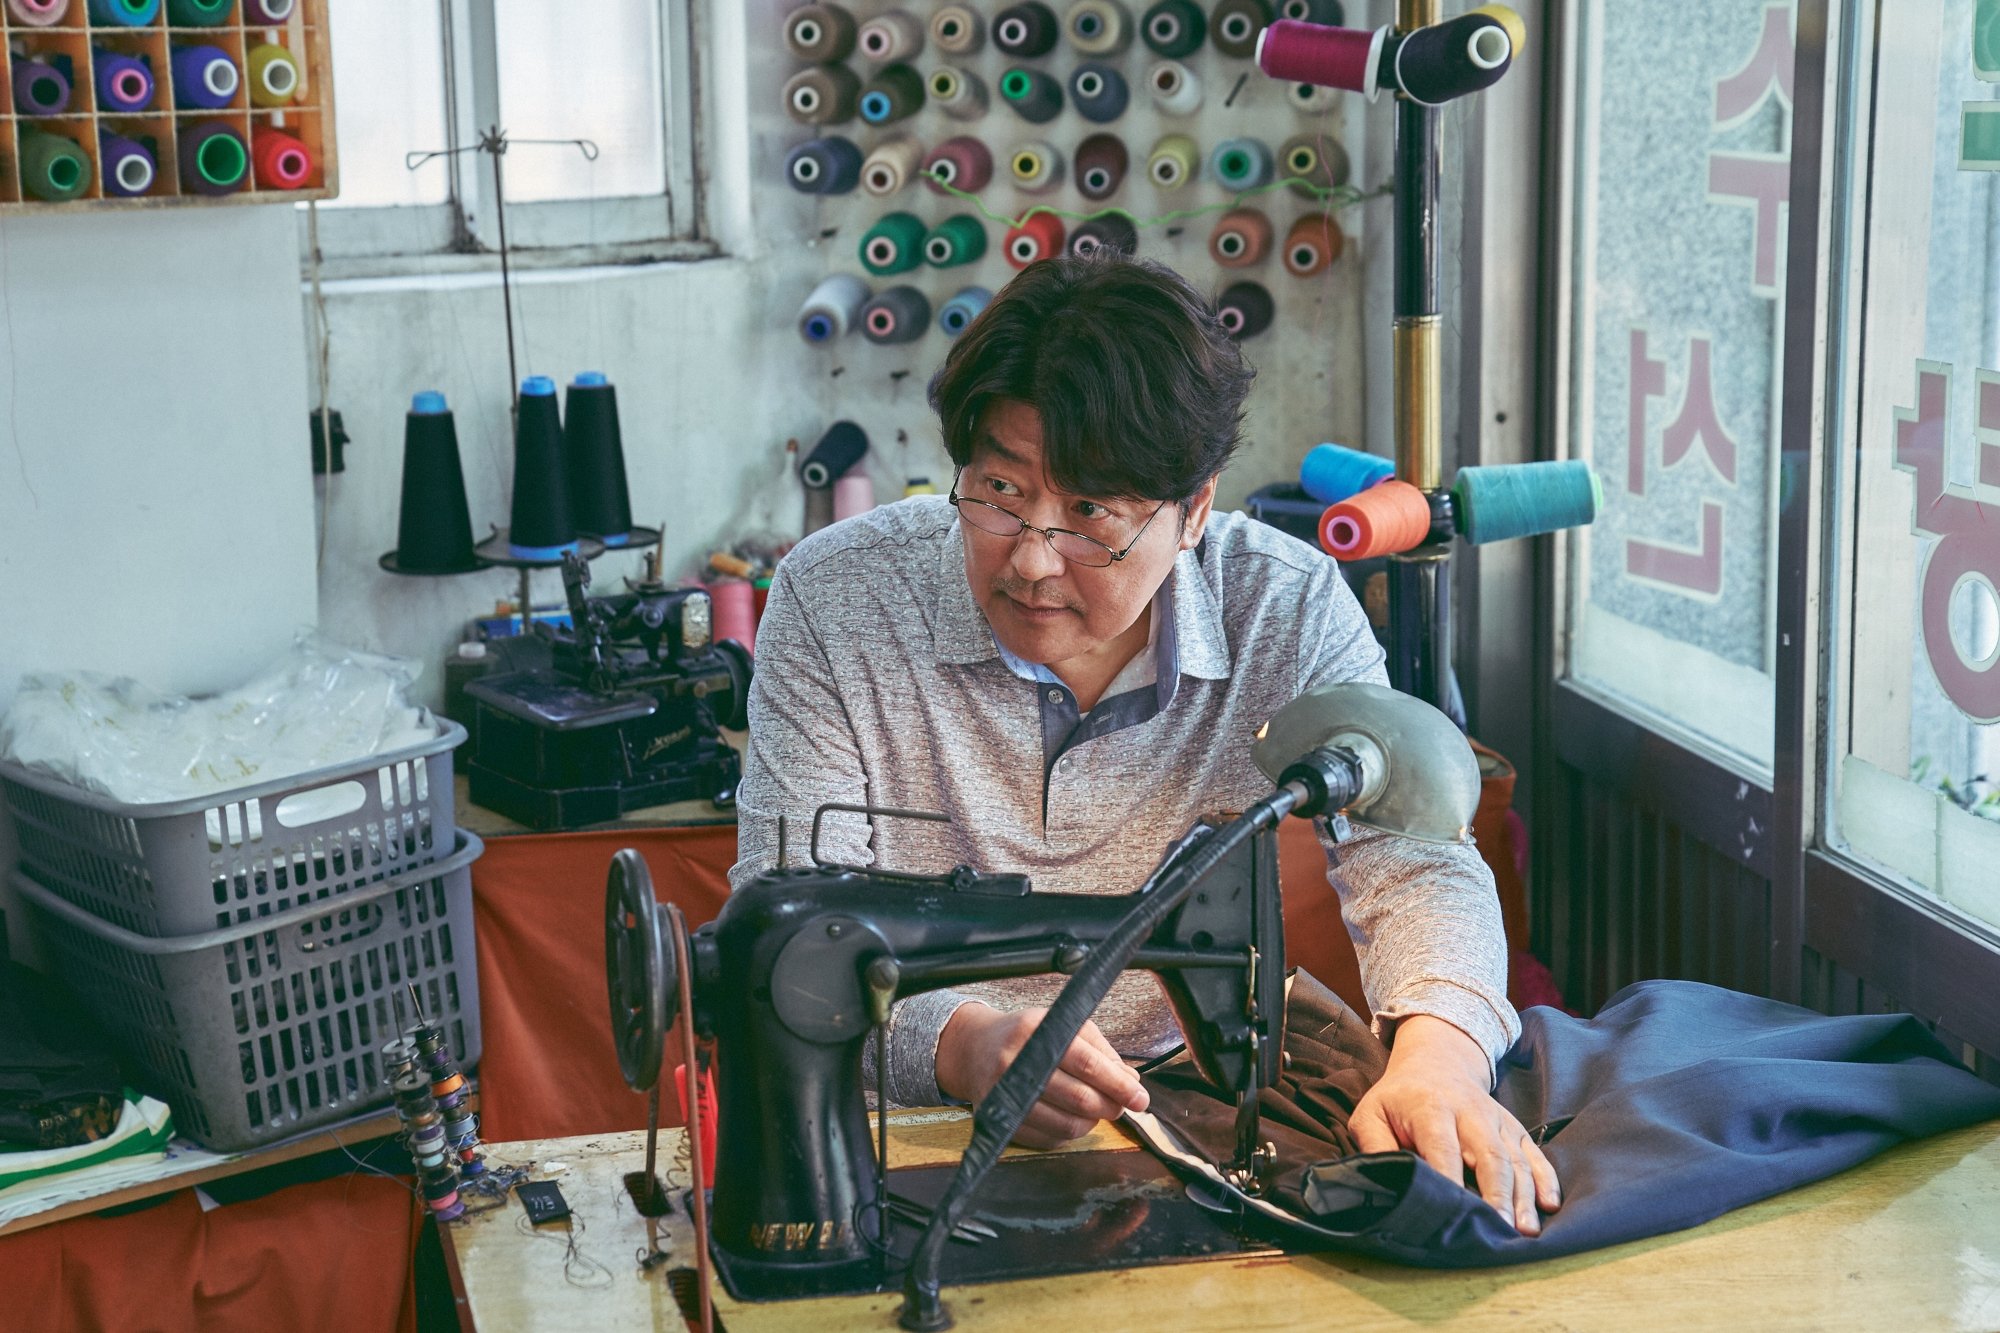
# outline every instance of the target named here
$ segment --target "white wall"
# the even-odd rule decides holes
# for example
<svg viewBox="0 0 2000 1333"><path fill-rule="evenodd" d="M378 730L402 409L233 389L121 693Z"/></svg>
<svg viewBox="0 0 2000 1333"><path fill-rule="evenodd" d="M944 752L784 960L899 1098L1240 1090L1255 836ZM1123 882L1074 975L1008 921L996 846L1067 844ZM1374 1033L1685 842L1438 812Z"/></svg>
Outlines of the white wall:
<svg viewBox="0 0 2000 1333"><path fill-rule="evenodd" d="M233 683L285 645L295 627L314 623L316 598L303 346L298 336L296 238L290 209L246 207L25 216L0 221L0 705L23 672L85 669L134 676L171 691L205 691ZM7 825L0 819L0 876L15 863ZM21 922L10 912L17 949Z"/></svg>

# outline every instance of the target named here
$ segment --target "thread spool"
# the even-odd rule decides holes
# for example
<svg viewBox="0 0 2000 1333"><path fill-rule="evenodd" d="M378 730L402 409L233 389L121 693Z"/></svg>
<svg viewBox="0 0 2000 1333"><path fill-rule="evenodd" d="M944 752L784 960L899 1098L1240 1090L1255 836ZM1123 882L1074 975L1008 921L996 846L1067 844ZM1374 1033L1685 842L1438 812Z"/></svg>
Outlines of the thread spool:
<svg viewBox="0 0 2000 1333"><path fill-rule="evenodd" d="M1128 257L1136 253L1138 242L1137 228L1130 218L1114 214L1085 221L1071 233L1068 243L1070 253L1079 257L1089 257L1105 249Z"/></svg>
<svg viewBox="0 0 2000 1333"><path fill-rule="evenodd" d="M1545 533L1591 523L1602 507L1602 484L1587 462L1580 460L1461 468L1452 489L1457 526L1468 542L1482 544Z"/></svg>
<svg viewBox="0 0 2000 1333"><path fill-rule="evenodd" d="M183 188L205 195L222 195L235 192L243 184L248 168L248 150L243 140L233 127L221 122L206 122L179 136L180 180Z"/></svg>
<svg viewBox="0 0 2000 1333"><path fill-rule="evenodd" d="M785 19L783 33L787 49L798 60L816 65L845 60L855 47L857 26L852 14L842 6L831 4L808 4L792 11Z"/></svg>
<svg viewBox="0 0 2000 1333"><path fill-rule="evenodd" d="M1007 233L1004 245L1004 255L1010 266L1020 269L1038 261L1054 257L1063 251L1065 235L1063 220L1054 213L1040 212L1032 214Z"/></svg>
<svg viewBox="0 0 2000 1333"><path fill-rule="evenodd" d="M1200 108L1203 99L1200 81L1192 71L1176 60L1166 60L1153 65L1147 73L1147 86L1155 105L1166 115L1191 115Z"/></svg>
<svg viewBox="0 0 2000 1333"><path fill-rule="evenodd" d="M917 170L923 159L922 149L915 139L903 134L883 140L864 160L861 176L863 189L870 195L883 198L902 190Z"/></svg>
<svg viewBox="0 0 2000 1333"><path fill-rule="evenodd" d="M13 23L29 27L48 27L60 24L67 8L68 0L7 0L7 9Z"/></svg>
<svg viewBox="0 0 2000 1333"><path fill-rule="evenodd" d="M1178 189L1192 181L1198 172L1199 150L1194 140L1185 135L1171 134L1161 138L1155 145L1148 158L1147 175L1155 186L1164 190Z"/></svg>
<svg viewBox="0 0 2000 1333"><path fill-rule="evenodd" d="M868 436L858 424L848 420L840 420L833 423L799 463L799 476L802 484L811 489L825 489L846 474L868 451Z"/></svg>
<svg viewBox="0 0 2000 1333"><path fill-rule="evenodd" d="M1217 302L1217 318L1227 333L1238 340L1254 336L1268 328L1274 316L1274 303L1267 289L1254 282L1242 281L1231 285L1222 292Z"/></svg>
<svg viewBox="0 0 2000 1333"><path fill-rule="evenodd" d="M1411 550L1422 544L1430 531L1431 516L1429 504L1423 492L1409 483L1392 477L1326 509L1318 530L1322 549L1337 559L1349 561L1376 558Z"/></svg>
<svg viewBox="0 0 2000 1333"><path fill-rule="evenodd" d="M295 11L297 0L245 0L244 7L245 22L252 26L272 26L286 23Z"/></svg>
<svg viewBox="0 0 2000 1333"><path fill-rule="evenodd" d="M984 256L987 244L984 225L978 218L968 214L959 214L947 219L931 231L924 241L924 258L931 266L942 268L974 262Z"/></svg>
<svg viewBox="0 0 2000 1333"><path fill-rule="evenodd" d="M1268 0L1219 0L1209 16L1209 27L1214 47L1223 55L1235 58L1250 58L1254 53L1258 38L1273 18Z"/></svg>
<svg viewBox="0 0 2000 1333"><path fill-rule="evenodd" d="M911 213L898 211L883 216L864 235L859 245L859 255L864 268L873 275L884 276L904 272L917 267L922 261L926 229L921 221Z"/></svg>
<svg viewBox="0 0 2000 1333"><path fill-rule="evenodd" d="M1513 53L1513 41L1507 25L1492 13L1475 12L1409 33L1396 43L1392 60L1395 85L1414 101L1436 106L1494 85L1507 72Z"/></svg>
<svg viewBox="0 0 2000 1333"><path fill-rule="evenodd" d="M991 31L995 48L1015 59L1037 58L1048 53L1055 45L1060 26L1052 10L1039 0L1028 0L1001 10L993 19Z"/></svg>
<svg viewBox="0 0 2000 1333"><path fill-rule="evenodd" d="M833 514L836 522L868 511L875 507L875 498L872 478L865 472L852 472L836 481L833 487Z"/></svg>
<svg viewBox="0 0 2000 1333"><path fill-rule="evenodd" d="M1503 26L1509 39L1511 53L1517 55L1525 48L1527 40L1526 24L1519 13L1505 4L1487 3L1468 10L1469 14L1490 16Z"/></svg>
<svg viewBox="0 0 2000 1333"><path fill-rule="evenodd" d="M59 114L68 108L73 93L69 76L55 65L40 59L13 58L11 66L15 109L24 116L51 116Z"/></svg>
<svg viewBox="0 0 2000 1333"><path fill-rule="evenodd" d="M232 0L166 0L166 9L169 25L176 27L210 27L219 25L228 18Z"/></svg>
<svg viewBox="0 0 2000 1333"><path fill-rule="evenodd" d="M924 100L924 81L914 69L904 64L892 64L881 69L864 85L859 104L862 119L872 125L886 125L907 117L922 108Z"/></svg>
<svg viewBox="0 0 2000 1333"><path fill-rule="evenodd" d="M1292 192L1308 199L1320 199L1320 191L1333 189L1346 184L1350 175L1349 158L1344 148L1328 135L1319 133L1298 134L1284 141L1277 154L1277 168L1280 178L1287 181Z"/></svg>
<svg viewBox="0 0 2000 1333"><path fill-rule="evenodd" d="M1338 94L1337 90L1308 83L1293 83L1286 85L1285 99L1292 109L1302 115L1324 115L1334 107Z"/></svg>
<svg viewBox="0 0 2000 1333"><path fill-rule="evenodd" d="M518 401L513 492L509 538L511 553L518 558L554 560L564 552L576 548L578 535L573 519L562 455L562 429L553 379L545 376L528 376L522 383ZM425 1032L415 1034L420 1054L428 1055Z"/></svg>
<svg viewBox="0 0 2000 1333"><path fill-rule="evenodd" d="M932 72L927 83L928 100L950 117L962 121L977 119L985 114L988 100L986 87L976 74L953 67L944 67Z"/></svg>
<svg viewBox="0 0 2000 1333"><path fill-rule="evenodd" d="M1108 65L1091 62L1080 66L1072 73L1069 83L1070 96L1078 114L1088 121L1101 124L1115 120L1125 112L1129 102L1129 90L1122 74Z"/></svg>
<svg viewBox="0 0 2000 1333"><path fill-rule="evenodd" d="M863 280L851 274L833 274L821 281L812 291L800 309L797 324L802 339L809 344L822 344L843 336L855 326L862 308L870 297L869 289Z"/></svg>
<svg viewBox="0 0 2000 1333"><path fill-rule="evenodd" d="M856 113L860 91L860 78L843 65L823 65L802 70L787 81L783 89L783 102L787 115L796 122L811 125L840 124L852 119Z"/></svg>
<svg viewBox="0 0 2000 1333"><path fill-rule="evenodd" d="M991 302L992 294L989 289L977 286L968 286L957 292L939 308L938 319L939 328L949 336L956 339Z"/></svg>
<svg viewBox="0 0 2000 1333"><path fill-rule="evenodd" d="M1062 85L1043 71L1014 66L1003 75L999 85L1003 101L1025 120L1034 124L1043 124L1055 118L1063 109Z"/></svg>
<svg viewBox="0 0 2000 1333"><path fill-rule="evenodd" d="M174 47L171 57L175 105L185 109L219 109L230 106L241 86L240 72L222 49L211 44Z"/></svg>
<svg viewBox="0 0 2000 1333"><path fill-rule="evenodd" d="M431 1099L428 1082L416 1070L413 1056L409 1072L398 1075L392 1082L392 1089L399 1103L408 1102L419 1108ZM443 397L440 393L436 398L441 402ZM419 399L427 396L419 394Z"/></svg>
<svg viewBox="0 0 2000 1333"><path fill-rule="evenodd" d="M1288 229L1282 251L1283 263L1288 273L1295 277L1304 278L1314 276L1328 268L1341 254L1344 244L1344 236L1337 222L1330 216L1323 214L1309 214L1300 218Z"/></svg>
<svg viewBox="0 0 2000 1333"><path fill-rule="evenodd" d="M863 23L858 30L856 45L862 56L869 61L879 64L911 60L923 50L925 31L924 23L905 10L893 8Z"/></svg>
<svg viewBox="0 0 2000 1333"><path fill-rule="evenodd" d="M251 47L246 58L249 74L249 99L254 106L273 109L288 106L294 101L302 82L300 69L291 53L284 47L276 43L264 42Z"/></svg>
<svg viewBox="0 0 2000 1333"><path fill-rule="evenodd" d="M633 519L615 388L601 371L579 372L567 388L563 421L563 460L573 526L579 533L599 538L606 547L615 549L629 544L633 536Z"/></svg>
<svg viewBox="0 0 2000 1333"><path fill-rule="evenodd" d="M157 180L157 165L152 153L141 144L129 138L99 129L99 159L104 193L117 197L132 197L144 195Z"/></svg>
<svg viewBox="0 0 2000 1333"><path fill-rule="evenodd" d="M1084 56L1106 56L1122 52L1130 43L1132 26L1129 14L1118 0L1076 0L1065 16L1064 29L1071 46Z"/></svg>
<svg viewBox="0 0 2000 1333"><path fill-rule="evenodd" d="M145 61L129 55L100 48L93 53L95 81L101 111L128 114L145 110L151 105L156 88L152 71Z"/></svg>
<svg viewBox="0 0 2000 1333"><path fill-rule="evenodd" d="M976 53L983 45L985 33L983 20L979 12L969 6L961 4L947 4L935 10L929 24L930 41L944 54L959 56Z"/></svg>
<svg viewBox="0 0 2000 1333"><path fill-rule="evenodd" d="M1243 137L1225 140L1216 147L1210 162L1215 179L1226 189L1239 192L1256 189L1271 182L1275 165L1269 146L1260 140Z"/></svg>
<svg viewBox="0 0 2000 1333"><path fill-rule="evenodd" d="M1191 0L1159 0L1145 12L1141 22L1141 38L1149 50L1164 58L1179 59L1198 50L1206 35L1206 19L1201 9Z"/></svg>
<svg viewBox="0 0 2000 1333"><path fill-rule="evenodd" d="M99 26L143 27L153 24L160 14L161 0L89 0L88 11L92 24Z"/></svg>
<svg viewBox="0 0 2000 1333"><path fill-rule="evenodd" d="M799 145L786 158L786 177L792 188L802 193L824 195L844 194L853 190L859 180L863 157L861 151L852 141L840 136L827 136Z"/></svg>
<svg viewBox="0 0 2000 1333"><path fill-rule="evenodd" d="M1277 20L1265 30L1256 47L1256 60L1263 72L1273 78L1362 93L1372 101L1381 90L1380 73L1388 29L1365 30L1323 26L1291 20Z"/></svg>
<svg viewBox="0 0 2000 1333"><path fill-rule="evenodd" d="M922 163L922 172L934 193L943 194L942 184L971 193L983 190L991 182L993 171L993 158L983 141L967 136L959 136L944 141L935 147Z"/></svg>
<svg viewBox="0 0 2000 1333"><path fill-rule="evenodd" d="M706 585L711 602L712 632L714 640L733 640L754 653L755 627L754 596L751 584L742 578L722 578Z"/></svg>
<svg viewBox="0 0 2000 1333"><path fill-rule="evenodd" d="M1107 133L1096 133L1083 140L1076 149L1075 170L1078 190L1087 200L1100 201L1113 195L1120 187L1129 168L1129 153L1122 139Z"/></svg>
<svg viewBox="0 0 2000 1333"><path fill-rule="evenodd" d="M1046 193L1061 183L1064 175L1064 162L1059 152L1046 142L1037 142L1019 146L1010 152L1008 159L1010 178L1017 189L1029 194Z"/></svg>
<svg viewBox="0 0 2000 1333"><path fill-rule="evenodd" d="M896 286L887 289L872 299L864 309L861 320L862 333L869 342L880 344L898 344L914 341L927 330L931 316L930 303L922 292L912 286Z"/></svg>
<svg viewBox="0 0 2000 1333"><path fill-rule="evenodd" d="M315 161L308 146L298 138L278 130L258 126L253 129L252 151L255 179L260 189L291 190L302 188L309 183Z"/></svg>
<svg viewBox="0 0 2000 1333"><path fill-rule="evenodd" d="M1226 268L1240 268L1260 263L1270 250L1274 234L1273 225L1264 213L1256 209L1238 208L1223 214L1210 236L1209 251L1216 264Z"/></svg>
<svg viewBox="0 0 2000 1333"><path fill-rule="evenodd" d="M1333 443L1321 443L1308 452L1300 465L1299 485L1314 501L1330 506L1344 501L1368 488L1394 476L1394 466L1391 460Z"/></svg>
<svg viewBox="0 0 2000 1333"><path fill-rule="evenodd" d="M1283 19L1335 27L1343 26L1345 21L1344 11L1340 0L1281 0L1276 17Z"/></svg>

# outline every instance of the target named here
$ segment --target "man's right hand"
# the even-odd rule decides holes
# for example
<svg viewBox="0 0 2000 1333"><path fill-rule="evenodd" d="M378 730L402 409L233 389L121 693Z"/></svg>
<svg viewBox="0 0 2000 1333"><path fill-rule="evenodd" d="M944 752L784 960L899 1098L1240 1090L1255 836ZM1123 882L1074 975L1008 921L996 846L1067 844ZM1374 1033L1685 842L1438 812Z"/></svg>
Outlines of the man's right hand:
<svg viewBox="0 0 2000 1333"><path fill-rule="evenodd" d="M1119 1057L1093 1022L1086 1022L1014 1138L1022 1146L1045 1149L1086 1135L1100 1122L1118 1117L1126 1109L1145 1111L1150 1099L1137 1074ZM1004 1013L975 1000L959 1006L941 1032L935 1057L938 1086L947 1095L978 1104L1019 1054L1048 1011L1039 1007Z"/></svg>

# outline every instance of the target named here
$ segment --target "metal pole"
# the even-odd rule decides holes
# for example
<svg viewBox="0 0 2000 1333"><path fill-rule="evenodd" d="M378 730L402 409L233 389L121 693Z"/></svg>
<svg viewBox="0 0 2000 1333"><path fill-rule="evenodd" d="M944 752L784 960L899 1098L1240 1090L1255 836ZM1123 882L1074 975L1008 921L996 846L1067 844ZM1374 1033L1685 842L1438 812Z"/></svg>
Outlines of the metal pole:
<svg viewBox="0 0 2000 1333"><path fill-rule="evenodd" d="M495 214L497 223L510 374L510 389L517 412L520 381L516 361L515 338L511 308L511 278L506 231L502 159L507 147L505 134L496 125L487 135L487 150L492 162L495 187Z"/></svg>

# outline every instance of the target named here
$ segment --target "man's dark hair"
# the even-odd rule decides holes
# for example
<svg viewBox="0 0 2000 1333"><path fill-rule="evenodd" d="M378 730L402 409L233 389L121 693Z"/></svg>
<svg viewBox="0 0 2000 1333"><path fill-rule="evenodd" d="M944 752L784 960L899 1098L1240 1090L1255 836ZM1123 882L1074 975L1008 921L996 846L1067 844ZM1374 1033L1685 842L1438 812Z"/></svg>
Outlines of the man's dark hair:
<svg viewBox="0 0 2000 1333"><path fill-rule="evenodd" d="M1244 403L1254 374L1210 306L1185 279L1163 266L1101 250L1089 257L1064 256L1032 264L1007 284L957 341L928 389L952 462L962 468L972 459L985 412L1001 399L1033 405L1042 418L1044 470L1057 488L1076 495L1184 502L1221 470L1239 443Z"/></svg>

